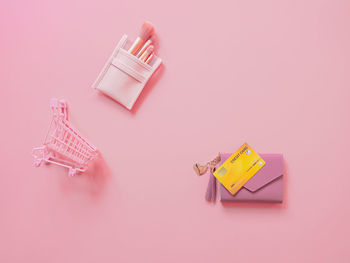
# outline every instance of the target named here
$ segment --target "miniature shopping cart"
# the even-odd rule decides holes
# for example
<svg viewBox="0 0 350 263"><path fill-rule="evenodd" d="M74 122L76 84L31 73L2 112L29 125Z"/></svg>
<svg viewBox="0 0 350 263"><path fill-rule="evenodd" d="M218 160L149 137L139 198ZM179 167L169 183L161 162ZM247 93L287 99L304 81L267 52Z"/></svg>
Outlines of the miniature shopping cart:
<svg viewBox="0 0 350 263"><path fill-rule="evenodd" d="M34 148L32 152L34 159L34 165L37 167L44 163L53 163L65 167L69 169L69 176L73 176L79 172L84 172L87 168L89 162L95 158L97 154L97 149L90 143L74 128L72 126L68 120L67 109L67 103L63 100L51 99L50 105L53 115L48 132L41 147Z"/></svg>

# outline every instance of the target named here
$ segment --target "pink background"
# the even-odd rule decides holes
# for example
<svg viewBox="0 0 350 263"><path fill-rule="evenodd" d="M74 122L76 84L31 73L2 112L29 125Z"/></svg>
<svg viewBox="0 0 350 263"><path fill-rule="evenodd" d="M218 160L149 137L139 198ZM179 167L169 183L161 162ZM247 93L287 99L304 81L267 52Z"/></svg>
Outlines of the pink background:
<svg viewBox="0 0 350 263"><path fill-rule="evenodd" d="M350 130L349 117L350 1L281 1L277 0L225 1L165 1L159 0L129 1L20 1L1 1L0 22L1 30L0 55L2 102L1 107L0 244L0 262L58 262L220 262L349 262L350 182L349 170ZM191 168L195 161L205 162L219 151L228 152L237 149L245 140L256 150L265 153L283 153L286 161L286 194L284 205L235 204L207 203L204 198L208 176L197 177ZM123 33L135 38L141 23L146 20L153 21L159 40L158 54L164 61L164 65L152 79L131 113L90 87ZM49 101L51 97L64 98L69 102L71 122L99 148L103 158L96 172L68 179L66 169L55 166L32 167L31 149L42 142L50 120Z"/></svg>

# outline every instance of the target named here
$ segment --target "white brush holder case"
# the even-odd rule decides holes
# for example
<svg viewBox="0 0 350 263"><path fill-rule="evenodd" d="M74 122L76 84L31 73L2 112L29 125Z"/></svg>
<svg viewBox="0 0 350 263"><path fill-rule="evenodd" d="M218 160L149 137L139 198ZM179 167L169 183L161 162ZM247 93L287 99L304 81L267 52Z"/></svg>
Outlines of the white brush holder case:
<svg viewBox="0 0 350 263"><path fill-rule="evenodd" d="M135 56L131 54L127 51L132 43L125 34L119 42L93 85L93 88L97 89L116 100L117 101L128 109L131 110L133 106L147 82L160 65L162 60L154 55L149 64L143 62Z"/></svg>

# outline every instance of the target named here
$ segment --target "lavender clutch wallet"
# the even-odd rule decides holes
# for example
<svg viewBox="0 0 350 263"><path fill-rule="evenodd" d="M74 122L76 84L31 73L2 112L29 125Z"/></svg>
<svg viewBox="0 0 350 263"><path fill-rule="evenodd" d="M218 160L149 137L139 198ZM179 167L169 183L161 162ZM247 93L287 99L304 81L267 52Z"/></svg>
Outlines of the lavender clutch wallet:
<svg viewBox="0 0 350 263"><path fill-rule="evenodd" d="M221 201L240 201L263 202L270 202L279 203L283 202L283 175L284 169L283 154L259 154L264 159L266 163L244 186L237 194L233 196L225 187L220 184L218 191L219 197ZM225 160L231 156L231 154L221 154L221 161L219 167Z"/></svg>

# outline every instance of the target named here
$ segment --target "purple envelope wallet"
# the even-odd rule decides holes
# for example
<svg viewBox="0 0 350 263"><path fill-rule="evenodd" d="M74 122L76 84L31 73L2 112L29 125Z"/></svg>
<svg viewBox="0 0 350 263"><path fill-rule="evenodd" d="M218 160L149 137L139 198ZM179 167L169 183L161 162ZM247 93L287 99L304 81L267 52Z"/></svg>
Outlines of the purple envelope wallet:
<svg viewBox="0 0 350 263"><path fill-rule="evenodd" d="M220 184L219 189L219 196L221 201L240 201L263 202L272 202L279 203L283 202L283 175L284 171L283 154L260 154L261 158L265 160L266 164L239 190L240 191L233 196L225 187ZM231 154L221 154L221 161L219 166L231 156Z"/></svg>

